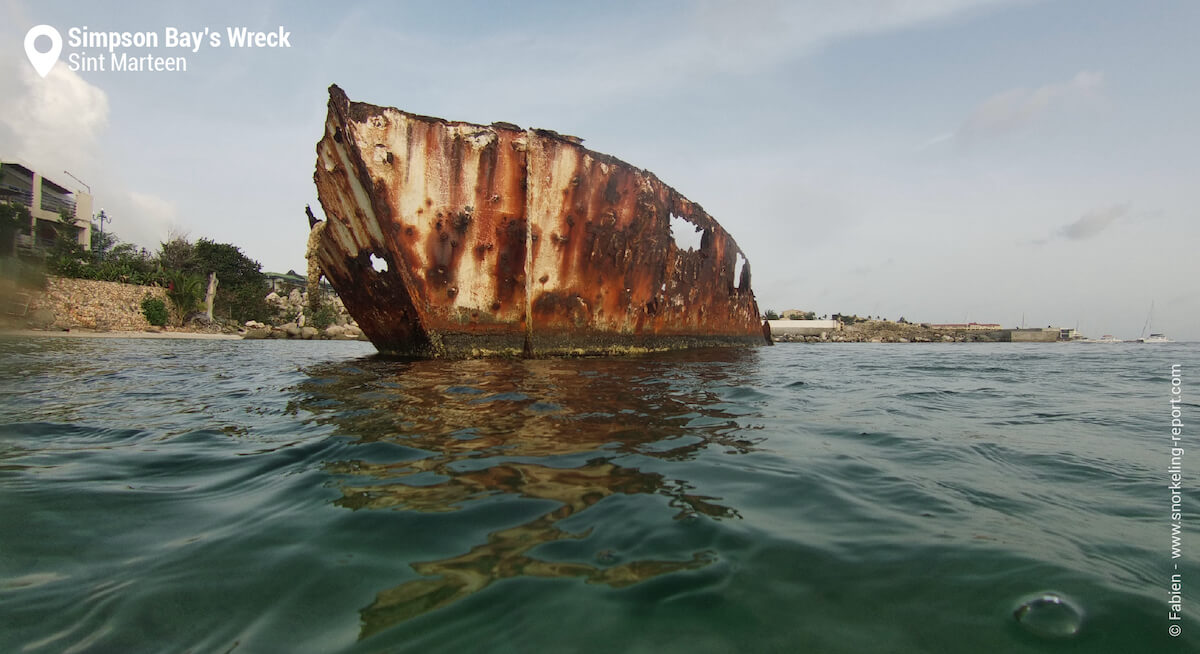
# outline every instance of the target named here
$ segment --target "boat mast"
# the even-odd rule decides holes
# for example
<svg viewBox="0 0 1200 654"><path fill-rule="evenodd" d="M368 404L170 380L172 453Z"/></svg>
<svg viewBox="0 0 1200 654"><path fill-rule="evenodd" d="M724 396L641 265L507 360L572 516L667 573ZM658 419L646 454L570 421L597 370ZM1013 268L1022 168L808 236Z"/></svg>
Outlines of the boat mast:
<svg viewBox="0 0 1200 654"><path fill-rule="evenodd" d="M1145 337L1147 334L1147 329L1152 327L1152 319L1154 307L1154 301L1153 298L1148 315L1141 334L1141 337Z"/></svg>

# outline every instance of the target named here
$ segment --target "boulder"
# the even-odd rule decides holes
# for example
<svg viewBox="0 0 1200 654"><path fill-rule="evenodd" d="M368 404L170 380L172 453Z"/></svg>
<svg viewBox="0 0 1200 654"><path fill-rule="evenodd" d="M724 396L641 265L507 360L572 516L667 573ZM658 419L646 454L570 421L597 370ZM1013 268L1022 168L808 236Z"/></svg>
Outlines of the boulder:
<svg viewBox="0 0 1200 654"><path fill-rule="evenodd" d="M301 327L292 321L283 325L279 328L285 333L287 337L296 338L301 336Z"/></svg>
<svg viewBox="0 0 1200 654"><path fill-rule="evenodd" d="M301 338L308 340L313 339L318 336L319 332L316 328L310 326L306 326L301 328Z"/></svg>
<svg viewBox="0 0 1200 654"><path fill-rule="evenodd" d="M327 338L335 338L339 337L343 335L345 331L344 327L340 325L335 324L328 327L324 330L324 333Z"/></svg>
<svg viewBox="0 0 1200 654"><path fill-rule="evenodd" d="M254 328L247 330L243 337L246 340L256 340L265 339L269 337L271 333L270 330L259 328Z"/></svg>

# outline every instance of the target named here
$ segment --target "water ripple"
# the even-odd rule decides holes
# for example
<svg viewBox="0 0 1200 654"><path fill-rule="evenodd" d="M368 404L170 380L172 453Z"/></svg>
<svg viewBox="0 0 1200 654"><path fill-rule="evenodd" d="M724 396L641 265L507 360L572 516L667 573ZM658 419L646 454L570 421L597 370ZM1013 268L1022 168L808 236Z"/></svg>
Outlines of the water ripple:
<svg viewBox="0 0 1200 654"><path fill-rule="evenodd" d="M878 651L1047 651L1048 643L1013 619L1013 604L1050 588L1072 598L1087 619L1068 645L1090 653L1165 650L1162 416L1169 363L1200 364L1196 347L1096 349L1033 345L814 345L602 359L400 361L374 357L363 343L96 341L44 338L0 342L0 521L9 527L0 543L0 649L7 651L679 651Z"/></svg>

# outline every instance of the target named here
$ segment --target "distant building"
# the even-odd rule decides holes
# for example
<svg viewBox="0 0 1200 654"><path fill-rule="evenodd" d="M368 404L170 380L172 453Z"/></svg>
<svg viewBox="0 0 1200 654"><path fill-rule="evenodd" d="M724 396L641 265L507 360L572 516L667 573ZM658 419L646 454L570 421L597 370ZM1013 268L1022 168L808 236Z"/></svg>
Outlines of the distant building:
<svg viewBox="0 0 1200 654"><path fill-rule="evenodd" d="M299 274L292 269L286 273L270 272L263 272L270 285L271 291L282 296L286 296L293 290L307 291L307 277ZM336 293L323 277L319 286L325 294L336 296Z"/></svg>
<svg viewBox="0 0 1200 654"><path fill-rule="evenodd" d="M948 330L998 330L1002 329L1001 325L996 323L982 323L971 322L967 323L957 323L929 324L929 328Z"/></svg>
<svg viewBox="0 0 1200 654"><path fill-rule="evenodd" d="M817 336L832 331L842 330L842 322L835 320L770 320L769 323L772 334L777 336L784 335L809 336Z"/></svg>
<svg viewBox="0 0 1200 654"><path fill-rule="evenodd" d="M1060 328L1048 327L1046 328L1023 328L1010 330L1010 340L1013 342L1054 342L1059 340L1060 336Z"/></svg>
<svg viewBox="0 0 1200 654"><path fill-rule="evenodd" d="M93 199L91 194L80 191L73 191L35 171L32 167L18 160L6 159L0 161L0 202L12 202L28 207L31 215L30 225L17 235L17 248L29 251L36 247L49 247L64 230L74 231L72 235L81 246L90 247ZM64 213L72 220L71 226L64 225L60 218Z"/></svg>
<svg viewBox="0 0 1200 654"><path fill-rule="evenodd" d="M288 295L292 289L297 289L303 291L307 288L307 278L297 273L293 270L289 270L287 273L267 272L262 273L266 276L271 288L271 291L283 296Z"/></svg>

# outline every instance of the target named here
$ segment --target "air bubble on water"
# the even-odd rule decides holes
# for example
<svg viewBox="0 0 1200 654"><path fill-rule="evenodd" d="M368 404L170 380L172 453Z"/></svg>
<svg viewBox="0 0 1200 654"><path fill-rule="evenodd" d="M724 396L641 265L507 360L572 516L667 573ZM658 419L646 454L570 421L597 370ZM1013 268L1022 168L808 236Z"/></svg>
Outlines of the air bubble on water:
<svg viewBox="0 0 1200 654"><path fill-rule="evenodd" d="M1014 618L1026 630L1036 635L1049 638L1069 638L1074 636L1081 630L1083 619L1083 611L1074 601L1064 595L1054 591L1044 591L1023 597L1017 604L1013 611Z"/></svg>
<svg viewBox="0 0 1200 654"><path fill-rule="evenodd" d="M698 512L692 511L687 511L678 516L678 519L688 524L694 523L700 521L700 516Z"/></svg>

